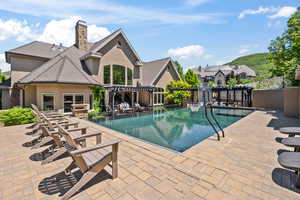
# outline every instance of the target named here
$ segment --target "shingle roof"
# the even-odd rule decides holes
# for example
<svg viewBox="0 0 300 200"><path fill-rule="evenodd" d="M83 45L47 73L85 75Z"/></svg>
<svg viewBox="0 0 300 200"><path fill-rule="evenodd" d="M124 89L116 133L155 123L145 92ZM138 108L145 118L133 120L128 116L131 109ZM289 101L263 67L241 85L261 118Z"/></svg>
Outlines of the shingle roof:
<svg viewBox="0 0 300 200"><path fill-rule="evenodd" d="M29 74L17 82L22 84L31 83L53 83L74 84L100 85L97 81L96 81L84 71L80 60L79 59L85 52L78 49L74 46L71 46L38 68L33 71Z"/></svg>
<svg viewBox="0 0 300 200"><path fill-rule="evenodd" d="M157 60L156 60L149 62L143 62L142 71L142 79L143 85L147 85L148 86L152 85L152 84L155 80L158 75L164 66L166 66L171 59L168 57L169 58L165 58Z"/></svg>
<svg viewBox="0 0 300 200"><path fill-rule="evenodd" d="M26 55L38 57L45 58L49 59L54 57L63 51L66 47L64 47L58 48L57 44L53 49L53 44L38 41L34 41L30 43L29 43L11 50L10 50L5 53L14 53L24 55ZM10 62L9 58L7 58L7 62Z"/></svg>
<svg viewBox="0 0 300 200"><path fill-rule="evenodd" d="M192 69L195 73L200 75L202 77L211 76L215 76L215 75L218 71L222 71L225 75L231 74L229 73L233 72L235 76L236 75L243 73L246 73L248 77L249 76L255 77L256 75L255 71L245 65L238 65L234 66L230 65L218 65L214 66L208 66L203 68L202 67L200 72L199 69L200 68L194 68Z"/></svg>
<svg viewBox="0 0 300 200"><path fill-rule="evenodd" d="M100 47L105 44L107 42L111 40L118 35L121 31L121 29L119 29L109 35L98 41L92 44L89 50L89 51L93 52L97 51L98 48L102 48Z"/></svg>

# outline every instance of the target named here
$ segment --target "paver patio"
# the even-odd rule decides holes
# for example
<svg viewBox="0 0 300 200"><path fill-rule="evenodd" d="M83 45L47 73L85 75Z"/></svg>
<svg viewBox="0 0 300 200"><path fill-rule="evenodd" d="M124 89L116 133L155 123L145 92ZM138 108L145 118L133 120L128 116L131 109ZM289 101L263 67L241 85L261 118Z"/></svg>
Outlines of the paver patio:
<svg viewBox="0 0 300 200"><path fill-rule="evenodd" d="M81 120L81 125L86 125L93 129L104 130L103 141L116 137L123 139L119 151L119 178L112 180L109 172L109 168L101 173L79 193L71 199L118 199L122 200L133 199L147 199L151 200L160 199L187 199L191 200L196 199L244 199L282 199L286 200L293 199L300 199L300 190L294 189L293 182L295 176L292 172L281 168L277 162L277 155L282 149L289 150L276 141L276 137L285 137L278 132L279 127L300 125L299 120L284 117L281 112L272 112L256 111L245 118L225 129L226 137L219 142L213 137L200 143L183 153L177 153L139 141L135 139L89 122ZM70 162L71 158L64 158L46 165L41 165L39 152L43 151L46 147L33 150L22 145L32 140L32 136L26 135L28 125L0 128L0 199L20 199L24 200L43 199L59 199L60 195L76 183L77 173L66 176L62 173L64 169ZM88 141L89 145L95 141Z"/></svg>

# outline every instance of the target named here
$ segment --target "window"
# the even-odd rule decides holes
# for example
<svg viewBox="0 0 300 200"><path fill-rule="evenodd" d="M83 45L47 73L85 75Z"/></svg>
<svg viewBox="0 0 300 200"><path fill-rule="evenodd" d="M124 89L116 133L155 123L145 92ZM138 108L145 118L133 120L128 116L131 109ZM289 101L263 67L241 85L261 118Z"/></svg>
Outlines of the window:
<svg viewBox="0 0 300 200"><path fill-rule="evenodd" d="M119 65L113 65L113 84L120 85L125 85L125 69L127 69L123 66Z"/></svg>
<svg viewBox="0 0 300 200"><path fill-rule="evenodd" d="M110 76L110 65L105 65L104 68L103 76L104 80L103 79L104 84L110 84L111 83Z"/></svg>
<svg viewBox="0 0 300 200"><path fill-rule="evenodd" d="M132 73L132 69L128 68L127 69L127 85L132 85L133 84L133 80L132 77L133 79Z"/></svg>
<svg viewBox="0 0 300 200"><path fill-rule="evenodd" d="M84 95L82 94L64 94L64 112L71 112L72 110L72 104L83 104L84 102Z"/></svg>
<svg viewBox="0 0 300 200"><path fill-rule="evenodd" d="M42 107L44 111L47 111L54 110L54 94L43 94L42 97Z"/></svg>
<svg viewBox="0 0 300 200"><path fill-rule="evenodd" d="M160 92L162 91L158 92L154 92L153 95L153 105L160 105L164 104L164 92Z"/></svg>
<svg viewBox="0 0 300 200"><path fill-rule="evenodd" d="M135 65L134 70L134 79L139 79L140 77L140 67L136 67Z"/></svg>
<svg viewBox="0 0 300 200"><path fill-rule="evenodd" d="M90 109L93 109L93 95L91 94L90 93L89 100Z"/></svg>

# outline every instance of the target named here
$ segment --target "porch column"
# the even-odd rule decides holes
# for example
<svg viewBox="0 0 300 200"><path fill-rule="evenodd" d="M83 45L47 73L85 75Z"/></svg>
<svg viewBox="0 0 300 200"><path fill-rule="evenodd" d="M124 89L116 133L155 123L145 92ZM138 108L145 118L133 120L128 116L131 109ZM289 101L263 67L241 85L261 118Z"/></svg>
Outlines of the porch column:
<svg viewBox="0 0 300 200"><path fill-rule="evenodd" d="M24 91L23 89L20 89L20 93L19 97L20 107L23 107L24 105L23 99Z"/></svg>
<svg viewBox="0 0 300 200"><path fill-rule="evenodd" d="M131 104L133 107L134 103L134 92L132 90L131 95Z"/></svg>
<svg viewBox="0 0 300 200"><path fill-rule="evenodd" d="M137 91L136 94L136 103L140 104L139 103L139 91Z"/></svg>

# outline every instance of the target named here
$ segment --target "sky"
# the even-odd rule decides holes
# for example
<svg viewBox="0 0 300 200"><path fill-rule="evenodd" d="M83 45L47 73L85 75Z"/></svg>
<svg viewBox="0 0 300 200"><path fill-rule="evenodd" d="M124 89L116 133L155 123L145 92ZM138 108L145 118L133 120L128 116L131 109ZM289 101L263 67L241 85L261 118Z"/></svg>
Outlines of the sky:
<svg viewBox="0 0 300 200"><path fill-rule="evenodd" d="M221 64L226 63L240 56L256 53L267 52L270 41L280 35L286 28L286 23L288 19L296 10L299 5L299 0L186 0L134 0L130 1L112 0L32 0L6 0L0 2L0 69L5 72L11 67L5 62L4 52L35 40L68 46L73 45L75 40L74 29L76 21L80 19L86 21L88 25L88 39L92 42L98 40L121 27L143 61L149 61L170 56L181 63L185 70L191 67Z"/></svg>

